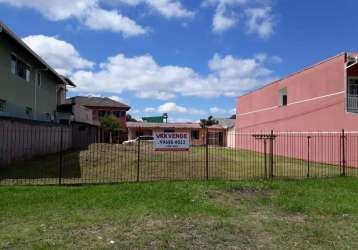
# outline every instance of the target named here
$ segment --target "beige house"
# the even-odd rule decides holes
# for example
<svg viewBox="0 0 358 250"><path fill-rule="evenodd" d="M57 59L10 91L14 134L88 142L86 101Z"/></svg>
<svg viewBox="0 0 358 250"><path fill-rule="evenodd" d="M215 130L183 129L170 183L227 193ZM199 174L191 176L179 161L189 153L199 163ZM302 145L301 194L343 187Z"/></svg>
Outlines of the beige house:
<svg viewBox="0 0 358 250"><path fill-rule="evenodd" d="M202 128L199 123L162 123L140 122L127 122L128 134L128 139L132 140L140 136L152 136L154 132L186 132L190 134L190 141L191 145L202 145L206 144L206 128ZM209 145L227 146L227 141L225 128L220 125L213 125L208 128Z"/></svg>

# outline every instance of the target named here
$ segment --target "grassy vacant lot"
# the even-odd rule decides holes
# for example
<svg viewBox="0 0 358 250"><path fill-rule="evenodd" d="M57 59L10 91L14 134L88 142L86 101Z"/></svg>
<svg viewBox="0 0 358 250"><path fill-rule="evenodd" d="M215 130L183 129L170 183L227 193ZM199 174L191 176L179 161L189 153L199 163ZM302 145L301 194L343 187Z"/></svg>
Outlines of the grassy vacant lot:
<svg viewBox="0 0 358 250"><path fill-rule="evenodd" d="M129 249L304 249L358 249L358 182L355 178L340 178L321 180L313 179L294 181L284 180L253 182L246 181L226 182L215 181L207 182L163 182L93 186L63 187L0 187L0 249Z"/></svg>
<svg viewBox="0 0 358 250"><path fill-rule="evenodd" d="M64 152L62 174L64 183L70 184L79 183L133 182L137 180L138 170L138 148L136 144L128 145L92 144L87 149ZM189 152L155 152L150 143L142 143L140 151L139 176L139 181L164 180L191 180L206 179L206 154L205 147L192 147ZM263 154L252 151L214 147L209 147L208 162L209 179L235 180L264 178L268 171L268 157L266 157L266 172L265 168L265 158ZM59 155L56 154L16 163L7 167L0 167L0 184L53 184L58 182L59 170ZM274 156L274 175L280 177L301 178L307 176L308 168L308 162L304 160L294 159L286 157ZM310 162L310 177L340 176L339 163L325 164ZM351 175L357 175L358 168L347 171ZM301 156L307 156L304 151Z"/></svg>

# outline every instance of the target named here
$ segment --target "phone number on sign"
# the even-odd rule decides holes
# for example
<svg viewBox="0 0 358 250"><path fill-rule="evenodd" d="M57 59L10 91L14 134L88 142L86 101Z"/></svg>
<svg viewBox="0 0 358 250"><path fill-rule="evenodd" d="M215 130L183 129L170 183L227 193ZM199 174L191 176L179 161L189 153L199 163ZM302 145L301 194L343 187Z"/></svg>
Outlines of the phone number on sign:
<svg viewBox="0 0 358 250"><path fill-rule="evenodd" d="M185 145L186 143L186 141L184 140L159 140L160 145L161 144L168 145Z"/></svg>

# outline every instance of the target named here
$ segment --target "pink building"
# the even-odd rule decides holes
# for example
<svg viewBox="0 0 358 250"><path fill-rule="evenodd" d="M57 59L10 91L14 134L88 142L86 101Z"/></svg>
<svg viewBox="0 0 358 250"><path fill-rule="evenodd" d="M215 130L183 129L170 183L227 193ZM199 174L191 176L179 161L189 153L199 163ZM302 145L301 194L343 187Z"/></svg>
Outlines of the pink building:
<svg viewBox="0 0 358 250"><path fill-rule="evenodd" d="M236 106L237 112L236 127L237 131L267 131L272 129L276 131L339 131L343 129L350 131L358 131L358 59L357 54L342 53L312 66L292 74L245 95L238 97Z"/></svg>
<svg viewBox="0 0 358 250"><path fill-rule="evenodd" d="M358 166L358 135L352 131L358 131L358 53L342 53L278 80L252 92L237 98L236 130L237 134L236 147L257 151L263 151L262 142L251 136L241 136L248 132L267 132L273 130L276 136L274 150L275 154L306 160L310 153L313 161L322 162L338 165L342 163L342 142L340 134L327 134L323 132L338 132L344 129L349 135L345 141L345 156L349 165ZM318 133L303 133L301 132L320 132ZM294 133L280 133L285 131Z"/></svg>

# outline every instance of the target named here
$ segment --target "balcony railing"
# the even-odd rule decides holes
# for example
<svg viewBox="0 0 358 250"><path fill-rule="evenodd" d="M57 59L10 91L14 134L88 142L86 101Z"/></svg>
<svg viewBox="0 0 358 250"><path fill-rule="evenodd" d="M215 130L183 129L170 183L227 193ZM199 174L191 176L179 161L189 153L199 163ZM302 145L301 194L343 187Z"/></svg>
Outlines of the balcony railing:
<svg viewBox="0 0 358 250"><path fill-rule="evenodd" d="M351 94L347 95L347 102L346 100L347 110L349 112L358 113L358 95L349 95Z"/></svg>

